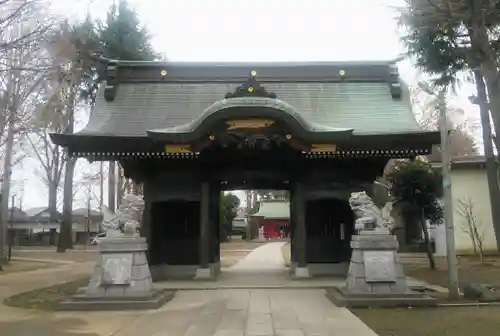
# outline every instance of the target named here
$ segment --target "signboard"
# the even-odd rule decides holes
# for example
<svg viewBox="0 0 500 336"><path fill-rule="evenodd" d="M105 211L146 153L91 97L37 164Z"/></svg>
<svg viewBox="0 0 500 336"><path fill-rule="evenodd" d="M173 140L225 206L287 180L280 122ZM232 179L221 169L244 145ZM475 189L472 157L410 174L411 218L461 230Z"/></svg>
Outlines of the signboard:
<svg viewBox="0 0 500 336"><path fill-rule="evenodd" d="M132 267L132 254L111 253L109 254L102 254L102 275L101 279L102 285L126 285L130 284L131 279Z"/></svg>
<svg viewBox="0 0 500 336"><path fill-rule="evenodd" d="M395 268L394 255L392 251L365 251L363 254L366 282L396 282L396 275Z"/></svg>

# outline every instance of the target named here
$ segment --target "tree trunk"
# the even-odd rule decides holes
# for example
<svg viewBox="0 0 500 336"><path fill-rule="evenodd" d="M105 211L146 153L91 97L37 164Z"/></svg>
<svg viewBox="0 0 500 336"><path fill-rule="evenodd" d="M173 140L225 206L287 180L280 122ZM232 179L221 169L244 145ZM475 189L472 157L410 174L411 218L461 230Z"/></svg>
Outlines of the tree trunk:
<svg viewBox="0 0 500 336"><path fill-rule="evenodd" d="M58 242L57 252L64 252L68 249L73 249L72 224L72 214L73 192L73 182L74 170L76 162L76 159L72 158L68 158L65 169L64 185L63 200L63 208L62 219L60 227L60 234Z"/></svg>
<svg viewBox="0 0 500 336"><path fill-rule="evenodd" d="M58 220L57 215L57 198L58 186L54 181L50 181L48 184L49 192L48 208L50 219L50 221L54 221Z"/></svg>
<svg viewBox="0 0 500 336"><path fill-rule="evenodd" d="M14 127L12 117L8 124L8 131L5 145L4 162L4 168L2 190L1 194L2 196L0 201L1 205L0 209L1 213L0 232L0 263L6 263L8 258L7 251L8 239L9 213L8 209L9 205L10 188L12 169L12 161L14 137Z"/></svg>
<svg viewBox="0 0 500 336"><path fill-rule="evenodd" d="M487 103L488 99L484 80L480 70L474 70L474 75L476 86L478 102L480 106L480 113L486 165L486 169L490 199L491 213L494 231L496 236L497 249L500 250L500 207L496 206L500 203L500 188L498 178L498 173L496 160L492 142L493 140L490 119L490 112ZM499 127L496 131L500 131Z"/></svg>
<svg viewBox="0 0 500 336"><path fill-rule="evenodd" d="M68 249L73 249L72 225L73 185L74 171L77 159L69 156L68 152L66 156L63 195L63 210L59 238L57 244L57 252L64 252ZM77 88L73 87L68 100L68 124L65 133L72 134L74 130L74 114L76 99Z"/></svg>
<svg viewBox="0 0 500 336"><path fill-rule="evenodd" d="M436 268L433 251L432 248L429 236L429 231L428 233L425 217L423 211L421 213L420 224L422 232L424 236L424 240L426 247L426 251L429 261L430 268L433 270Z"/></svg>

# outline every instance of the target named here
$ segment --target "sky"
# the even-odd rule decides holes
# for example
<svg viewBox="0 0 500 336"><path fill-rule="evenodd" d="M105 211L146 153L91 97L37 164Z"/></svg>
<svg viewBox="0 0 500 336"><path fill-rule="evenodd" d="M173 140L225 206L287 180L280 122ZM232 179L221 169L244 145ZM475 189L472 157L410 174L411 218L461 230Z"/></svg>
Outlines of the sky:
<svg viewBox="0 0 500 336"><path fill-rule="evenodd" d="M230 0L128 0L138 13L142 22L151 33L153 46L156 50L165 54L168 60L175 61L326 61L385 60L397 58L404 50L399 40L395 11L391 7L403 5L404 0L310 0L306 1L266 0L238 1ZM13 190L23 201L23 208L47 205L47 190L36 174L36 163L32 160L16 168L13 175L14 185ZM88 8L93 18L105 18L106 13L113 0L89 0L83 1L53 0L53 9L62 15L73 18L84 17ZM398 63L402 78L410 84L414 81L415 71L408 60ZM460 96L453 99L453 103L469 111L473 109L467 102L470 88L464 87ZM76 207L85 206L84 198L80 193L75 202ZM97 169L80 164L82 170ZM93 199L93 206L98 204Z"/></svg>

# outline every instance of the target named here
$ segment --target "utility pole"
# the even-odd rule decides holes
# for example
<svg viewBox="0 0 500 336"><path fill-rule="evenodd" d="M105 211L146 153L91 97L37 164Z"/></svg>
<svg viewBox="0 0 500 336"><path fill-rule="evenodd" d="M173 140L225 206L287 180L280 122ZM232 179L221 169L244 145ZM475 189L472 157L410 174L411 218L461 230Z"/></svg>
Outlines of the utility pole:
<svg viewBox="0 0 500 336"><path fill-rule="evenodd" d="M500 189L497 172L497 165L493 145L493 139L489 111L489 105L487 97L486 89L483 77L479 70L473 70L476 85L477 95L469 98L471 103L479 106L482 130L483 142L486 165L486 169L489 192L492 221L496 237L497 247L500 251L500 207L497 206L500 202Z"/></svg>
<svg viewBox="0 0 500 336"><path fill-rule="evenodd" d="M455 245L455 240L453 216L453 206L451 176L450 133L448 127L446 97L446 87L441 88L437 95L427 84L422 82L418 85L423 91L430 95L437 96L438 100L439 119L438 124L441 137L441 160L442 170L443 192L443 212L445 224L446 247L447 253L448 285L449 297L452 299L458 299L460 295L458 280L457 261Z"/></svg>
<svg viewBox="0 0 500 336"><path fill-rule="evenodd" d="M447 119L447 112L445 92L445 87L439 90L438 98L439 118L439 125L441 136L441 148L443 191L443 199L444 203L443 207L444 217L446 228L445 232L446 238L448 277L448 285L449 297L452 299L460 299L460 294L458 280L457 262L455 244L455 240L453 216L453 205L452 194L451 175L450 136Z"/></svg>

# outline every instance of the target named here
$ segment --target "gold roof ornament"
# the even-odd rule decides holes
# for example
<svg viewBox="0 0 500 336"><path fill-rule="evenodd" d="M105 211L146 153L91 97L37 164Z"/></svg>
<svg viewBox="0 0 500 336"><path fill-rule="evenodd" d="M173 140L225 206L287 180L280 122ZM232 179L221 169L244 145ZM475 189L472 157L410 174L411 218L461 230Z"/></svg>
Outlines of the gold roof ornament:
<svg viewBox="0 0 500 336"><path fill-rule="evenodd" d="M340 76L343 77L346 75L346 71L344 70L340 70L339 73Z"/></svg>
<svg viewBox="0 0 500 336"><path fill-rule="evenodd" d="M257 70L252 70L249 74L247 81L243 83L234 89L234 92L229 92L225 95L225 99L237 98L246 97L259 97L276 99L276 94L272 92L268 92L257 80L256 75L257 77Z"/></svg>
<svg viewBox="0 0 500 336"><path fill-rule="evenodd" d="M165 70L161 70L160 74L162 75L160 76L167 76L168 72Z"/></svg>
<svg viewBox="0 0 500 336"><path fill-rule="evenodd" d="M190 146L191 145L186 145L170 144L166 144L164 147L165 152L168 153L190 153L192 152Z"/></svg>
<svg viewBox="0 0 500 336"><path fill-rule="evenodd" d="M274 124L274 120L268 119L263 119L251 118L253 119L233 120L225 121L228 126L228 130L241 129L255 129L266 128Z"/></svg>

